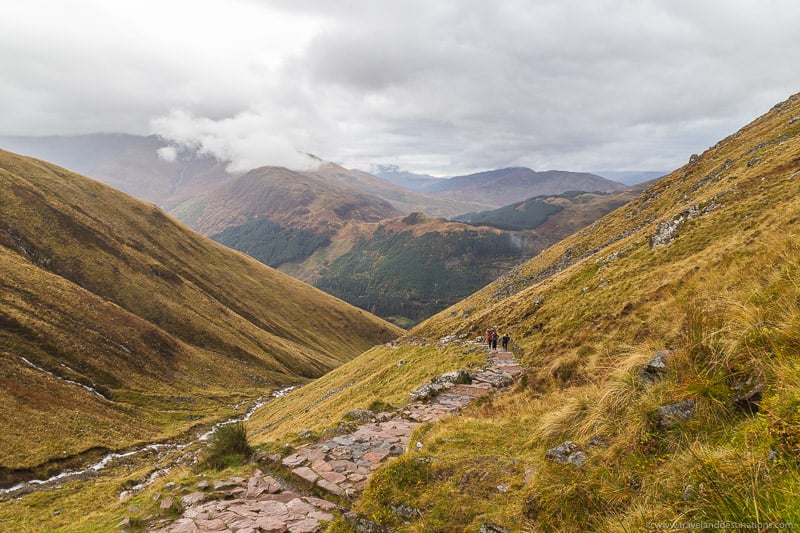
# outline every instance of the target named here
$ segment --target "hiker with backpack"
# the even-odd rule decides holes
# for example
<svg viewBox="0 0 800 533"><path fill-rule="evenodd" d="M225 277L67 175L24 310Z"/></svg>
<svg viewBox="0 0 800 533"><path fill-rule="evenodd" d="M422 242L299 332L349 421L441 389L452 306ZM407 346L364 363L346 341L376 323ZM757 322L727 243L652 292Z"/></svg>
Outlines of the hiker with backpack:
<svg viewBox="0 0 800 533"><path fill-rule="evenodd" d="M502 342L502 349L507 351L508 345L511 339L508 333L506 331L503 336L501 340Z"/></svg>

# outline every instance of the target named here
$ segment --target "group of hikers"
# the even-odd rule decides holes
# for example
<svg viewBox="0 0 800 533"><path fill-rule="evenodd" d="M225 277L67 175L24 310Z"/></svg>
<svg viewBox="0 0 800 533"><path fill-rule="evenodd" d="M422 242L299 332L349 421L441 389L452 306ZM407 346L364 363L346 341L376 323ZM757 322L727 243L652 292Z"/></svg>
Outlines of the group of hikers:
<svg viewBox="0 0 800 533"><path fill-rule="evenodd" d="M502 337L500 337L496 329L497 328L491 328L487 329L485 338L489 349L496 350L497 348L498 339L501 340L501 345L503 350L507 350L509 343L511 339L508 333L504 333Z"/></svg>

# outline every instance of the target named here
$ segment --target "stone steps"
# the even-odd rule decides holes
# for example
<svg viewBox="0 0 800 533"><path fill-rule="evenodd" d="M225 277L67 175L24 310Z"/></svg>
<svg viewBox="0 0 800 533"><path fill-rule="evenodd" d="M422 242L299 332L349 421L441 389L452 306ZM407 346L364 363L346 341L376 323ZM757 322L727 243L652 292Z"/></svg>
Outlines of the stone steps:
<svg viewBox="0 0 800 533"><path fill-rule="evenodd" d="M458 373L452 373L434 378L435 395L420 395L424 400L411 402L398 414L381 413L376 421L361 423L354 432L306 445L283 457L277 457L276 462L290 473L292 479L302 485L311 485L331 495L335 499L354 499L365 489L372 473L386 461L408 450L412 432L422 423L456 415L472 401L510 385L523 372L512 352L490 351L486 368L470 374L471 384L447 382ZM327 500L302 496L283 486L276 479L257 470L249 479L230 491L225 501L206 501L202 499L189 505L182 517L171 525L158 531L184 533L204 531L270 531L311 532L320 530L323 522L332 519L331 511L342 508Z"/></svg>

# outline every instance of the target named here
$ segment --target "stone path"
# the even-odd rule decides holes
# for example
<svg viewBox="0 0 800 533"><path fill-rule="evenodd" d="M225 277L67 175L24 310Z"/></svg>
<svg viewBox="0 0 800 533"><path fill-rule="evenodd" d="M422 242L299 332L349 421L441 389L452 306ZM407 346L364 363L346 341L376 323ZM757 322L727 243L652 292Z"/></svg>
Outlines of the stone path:
<svg viewBox="0 0 800 533"><path fill-rule="evenodd" d="M510 351L489 351L486 367L478 371L468 372L464 370L438 376L412 393L408 404L398 413L373 413L359 410L353 414L363 420L354 432L304 446L285 456L271 456L272 461L290 473L292 482L308 487L312 487L338 501L355 499L366 486L371 475L383 462L406 451L409 447L411 434L420 424L456 414L471 401L511 384L523 371ZM155 531L177 533L187 533L221 531L230 532L312 532L320 530L323 522L333 520L332 510L345 510L333 502L299 494L275 478L257 470L248 479L240 478L230 481L231 486L215 494L198 492L185 496L181 502L184 512L178 520Z"/></svg>

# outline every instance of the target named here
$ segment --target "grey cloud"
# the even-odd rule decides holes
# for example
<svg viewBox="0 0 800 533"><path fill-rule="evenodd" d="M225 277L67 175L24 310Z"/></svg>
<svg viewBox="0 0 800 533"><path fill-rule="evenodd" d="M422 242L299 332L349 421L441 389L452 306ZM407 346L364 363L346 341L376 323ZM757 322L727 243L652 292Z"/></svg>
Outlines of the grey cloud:
<svg viewBox="0 0 800 533"><path fill-rule="evenodd" d="M451 174L510 165L581 170L655 168L668 171L800 89L800 78L793 58L800 56L800 4L793 0L750 1L626 0L499 0L379 1L252 0L232 3L230 8L267 21L278 12L310 36L305 46L277 54L258 39L259 25L249 22L248 32L221 24L202 27L214 41L203 46L181 43L179 26L170 40L151 36L154 42L129 49L125 43L110 43L111 54L94 53L81 65L74 52L89 45L66 46L61 61L75 66L72 74L57 70L46 60L54 45L22 40L28 49L11 70L19 81L0 81L0 97L27 105L0 105L6 123L65 130L70 127L136 130L147 124L179 146L191 146L233 161L234 166L293 163L299 150L354 167L389 162L422 172Z"/></svg>

